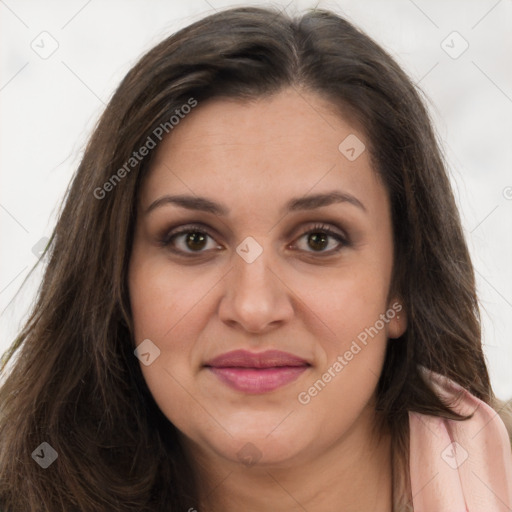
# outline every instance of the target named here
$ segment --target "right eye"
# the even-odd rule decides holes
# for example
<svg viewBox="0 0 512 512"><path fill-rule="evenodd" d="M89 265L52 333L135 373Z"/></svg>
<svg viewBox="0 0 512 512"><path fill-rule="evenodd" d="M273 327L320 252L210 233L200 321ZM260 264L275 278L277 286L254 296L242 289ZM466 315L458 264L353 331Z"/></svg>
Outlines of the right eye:
<svg viewBox="0 0 512 512"><path fill-rule="evenodd" d="M167 233L161 241L161 245L167 248L173 252L182 254L188 256L192 256L195 254L201 254L211 249L220 248L218 244L213 243L213 238L202 225L186 225ZM211 239L210 247L208 249L208 239Z"/></svg>

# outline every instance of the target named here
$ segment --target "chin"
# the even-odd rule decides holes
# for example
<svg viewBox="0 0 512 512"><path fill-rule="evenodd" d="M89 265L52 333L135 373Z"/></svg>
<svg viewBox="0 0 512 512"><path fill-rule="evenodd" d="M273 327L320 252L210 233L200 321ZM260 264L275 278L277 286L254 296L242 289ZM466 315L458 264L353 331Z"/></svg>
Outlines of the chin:
<svg viewBox="0 0 512 512"><path fill-rule="evenodd" d="M254 468L288 468L295 464L294 460L298 455L297 449L293 449L287 444L282 444L279 440L259 439L246 439L234 441L230 447L223 447L223 456L241 467Z"/></svg>
<svg viewBox="0 0 512 512"><path fill-rule="evenodd" d="M236 434L229 430L233 437L226 437L219 443L212 439L212 448L220 455L238 465L250 467L277 467L288 468L296 464L299 457L307 448L307 440L301 437L299 433L295 434L288 432L280 432L276 428L277 422L270 428L266 428L253 433L241 430Z"/></svg>

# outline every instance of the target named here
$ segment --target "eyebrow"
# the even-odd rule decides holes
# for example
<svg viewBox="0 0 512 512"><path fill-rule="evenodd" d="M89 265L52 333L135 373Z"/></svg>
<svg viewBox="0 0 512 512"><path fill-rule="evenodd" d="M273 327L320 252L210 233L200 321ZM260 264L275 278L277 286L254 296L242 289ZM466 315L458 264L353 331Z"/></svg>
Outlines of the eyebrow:
<svg viewBox="0 0 512 512"><path fill-rule="evenodd" d="M283 207L284 212L292 212L306 210L311 210L331 205L337 203L348 203L366 212L367 210L360 200L351 194L339 191L331 191L333 192L305 196L289 200ZM168 204L173 204L189 210L196 210L223 216L227 216L230 211L227 207L207 198L198 196L178 195L165 195L152 202L145 212L146 215L157 208L161 207Z"/></svg>

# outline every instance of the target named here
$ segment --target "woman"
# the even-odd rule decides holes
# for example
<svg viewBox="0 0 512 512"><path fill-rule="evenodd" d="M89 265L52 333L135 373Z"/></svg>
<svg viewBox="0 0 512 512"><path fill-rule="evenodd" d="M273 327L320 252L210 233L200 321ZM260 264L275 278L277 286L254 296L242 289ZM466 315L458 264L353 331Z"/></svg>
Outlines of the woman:
<svg viewBox="0 0 512 512"><path fill-rule="evenodd" d="M494 410L502 407L494 397L482 351L474 275L445 168L425 109L410 79L382 49L342 18L325 11L313 11L294 21L269 9L239 8L217 13L176 33L145 55L123 80L97 126L74 179L48 249L49 262L34 311L10 352L19 348L19 356L1 389L0 504L2 510L260 511L265 510L355 511L508 510L512 505L512 457L504 423Z"/></svg>

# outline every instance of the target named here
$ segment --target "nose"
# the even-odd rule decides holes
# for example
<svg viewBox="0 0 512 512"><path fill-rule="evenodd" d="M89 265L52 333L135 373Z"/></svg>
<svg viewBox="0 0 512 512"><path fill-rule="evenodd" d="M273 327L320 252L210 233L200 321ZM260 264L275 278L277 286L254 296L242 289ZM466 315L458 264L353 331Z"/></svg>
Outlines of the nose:
<svg viewBox="0 0 512 512"><path fill-rule="evenodd" d="M271 258L271 249L266 249L252 262L247 261L236 253L233 257L233 267L224 278L224 289L218 312L220 319L231 327L237 328L252 333L264 333L283 325L291 319L294 313L292 292L290 285L285 282L280 274L275 258Z"/></svg>

